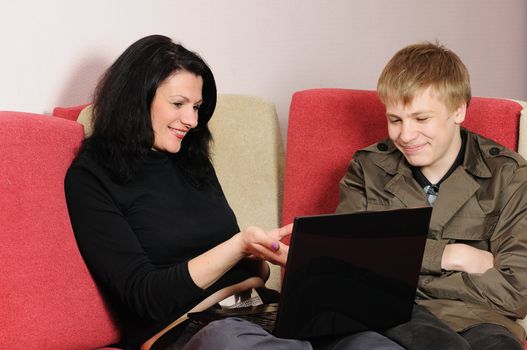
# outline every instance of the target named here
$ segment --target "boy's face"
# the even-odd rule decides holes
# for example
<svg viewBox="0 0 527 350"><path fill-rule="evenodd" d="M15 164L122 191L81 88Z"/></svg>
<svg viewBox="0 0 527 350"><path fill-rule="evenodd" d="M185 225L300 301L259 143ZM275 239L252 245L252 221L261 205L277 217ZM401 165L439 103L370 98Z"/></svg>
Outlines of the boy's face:
<svg viewBox="0 0 527 350"><path fill-rule="evenodd" d="M429 87L418 92L411 103L405 107L401 102L394 104L386 104L386 111L389 136L395 145L403 154L410 164L419 168L431 183L436 184L448 170L455 160L461 147L460 124L465 119L466 104L463 104L454 111L450 111L445 104L439 99L433 88Z"/></svg>

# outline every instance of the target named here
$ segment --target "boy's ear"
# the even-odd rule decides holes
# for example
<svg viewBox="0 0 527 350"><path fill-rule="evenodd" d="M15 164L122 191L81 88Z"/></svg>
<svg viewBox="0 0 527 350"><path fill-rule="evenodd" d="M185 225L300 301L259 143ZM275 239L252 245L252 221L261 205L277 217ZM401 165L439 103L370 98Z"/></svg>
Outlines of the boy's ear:
<svg viewBox="0 0 527 350"><path fill-rule="evenodd" d="M465 120L466 113L467 109L467 105L466 102L463 102L454 112L455 123L459 125L460 124Z"/></svg>

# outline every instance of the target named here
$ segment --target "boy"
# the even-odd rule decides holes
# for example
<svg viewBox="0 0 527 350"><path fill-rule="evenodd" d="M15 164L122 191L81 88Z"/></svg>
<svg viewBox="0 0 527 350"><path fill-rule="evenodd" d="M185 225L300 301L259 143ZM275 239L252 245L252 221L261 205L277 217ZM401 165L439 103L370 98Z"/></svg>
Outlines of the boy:
<svg viewBox="0 0 527 350"><path fill-rule="evenodd" d="M385 104L389 138L356 152L340 185L341 199L337 212L348 212L426 206L434 207L411 321L386 331L386 335L409 349L523 349L525 331L515 320L525 317L527 310L527 163L521 156L488 139L461 128L471 96L468 71L457 55L440 45L425 43L402 48L387 64L379 79L377 89L381 101Z"/></svg>

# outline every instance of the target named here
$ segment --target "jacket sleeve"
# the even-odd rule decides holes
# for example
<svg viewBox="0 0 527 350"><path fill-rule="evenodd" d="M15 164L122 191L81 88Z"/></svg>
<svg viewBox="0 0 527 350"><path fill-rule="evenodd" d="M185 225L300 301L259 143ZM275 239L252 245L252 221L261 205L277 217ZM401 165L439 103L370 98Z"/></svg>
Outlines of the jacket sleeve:
<svg viewBox="0 0 527 350"><path fill-rule="evenodd" d="M441 275L442 271L442 259L445 248L448 242L447 240L439 240L427 238L426 243L421 269L421 274Z"/></svg>
<svg viewBox="0 0 527 350"><path fill-rule="evenodd" d="M422 290L434 298L455 299L479 305L484 305L508 317L517 318L524 318L527 312L527 167L521 167L514 172L511 180L503 189L501 196L504 202L499 218L490 241L490 250L494 257L494 267L481 274L470 274L463 272L444 272L443 276L432 280L422 286Z"/></svg>
<svg viewBox="0 0 527 350"><path fill-rule="evenodd" d="M72 227L82 256L91 272L103 289L109 292L140 317L155 320L161 320L180 308L196 303L210 294L195 285L189 273L186 261L167 267L161 268L152 264L119 208L106 188L92 173L82 168L70 168L65 181L65 191Z"/></svg>

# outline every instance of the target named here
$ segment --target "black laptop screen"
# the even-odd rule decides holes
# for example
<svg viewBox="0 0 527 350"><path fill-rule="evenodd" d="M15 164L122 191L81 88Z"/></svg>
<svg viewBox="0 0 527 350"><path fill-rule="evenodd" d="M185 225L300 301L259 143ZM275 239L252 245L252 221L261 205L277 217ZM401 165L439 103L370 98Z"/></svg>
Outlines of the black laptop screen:
<svg viewBox="0 0 527 350"><path fill-rule="evenodd" d="M295 219L276 332L277 336L289 338L310 338L332 334L356 332L361 330L387 328L406 321L410 318L432 209L428 207L377 212L365 212L354 214L340 214L300 217Z"/></svg>

